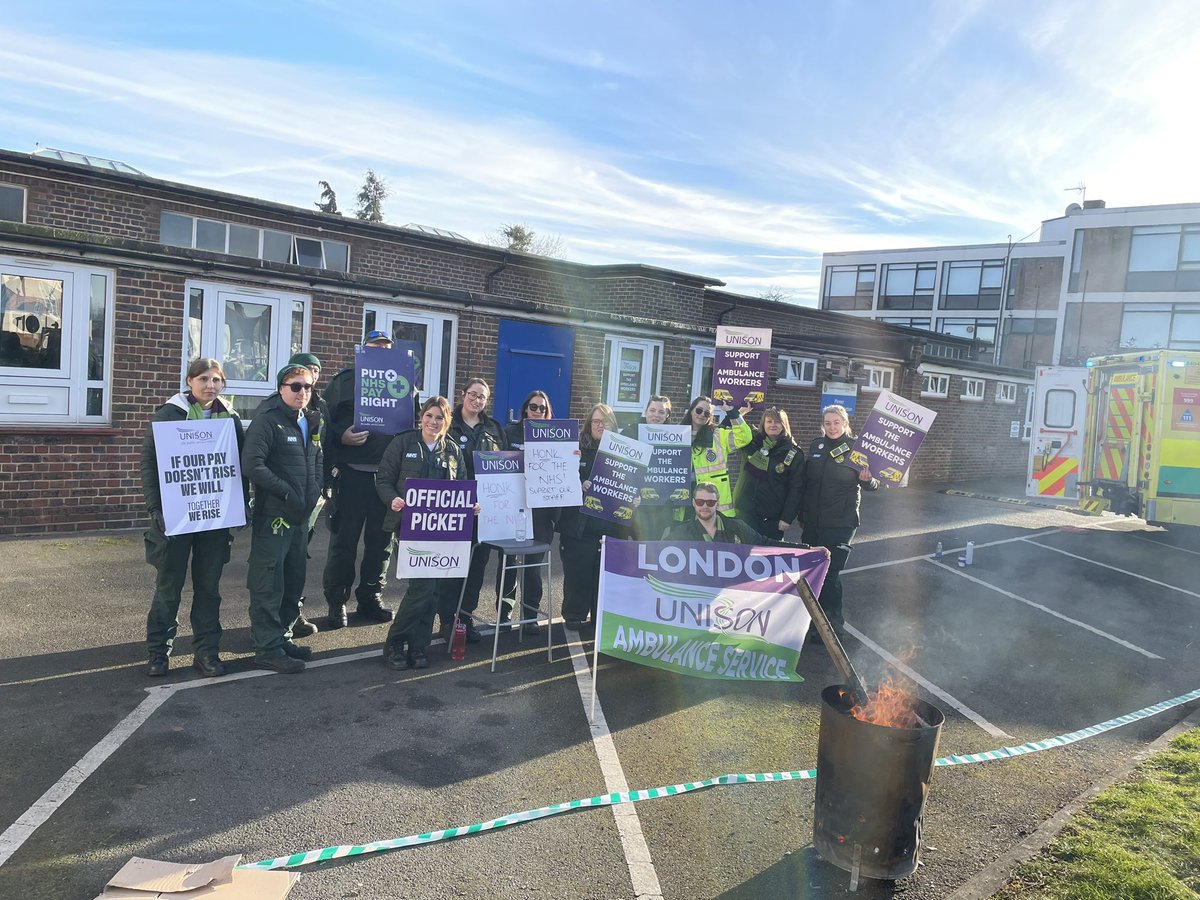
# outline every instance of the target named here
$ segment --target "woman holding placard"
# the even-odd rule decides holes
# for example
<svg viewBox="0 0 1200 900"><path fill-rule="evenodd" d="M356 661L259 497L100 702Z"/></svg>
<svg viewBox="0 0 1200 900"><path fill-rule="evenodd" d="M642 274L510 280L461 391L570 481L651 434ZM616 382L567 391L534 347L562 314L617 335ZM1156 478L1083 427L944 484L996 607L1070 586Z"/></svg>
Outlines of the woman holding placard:
<svg viewBox="0 0 1200 900"><path fill-rule="evenodd" d="M578 508L563 509L559 522L560 548L564 571L562 613L567 630L579 631L590 614L594 622L597 609L601 538L605 535L626 537L629 528L585 514ZM617 419L610 406L596 403L591 409L580 434L579 476L586 492L604 431L618 431Z"/></svg>
<svg viewBox="0 0 1200 900"><path fill-rule="evenodd" d="M178 613L190 558L193 588L193 597L190 616L193 635L193 667L207 678L226 674L218 653L222 631L219 615L221 600L219 584L224 565L229 560L232 537L227 527L166 537L153 425L145 433L140 460L142 491L152 525L144 534L146 559L156 570L155 590L147 620L148 676L165 676L169 670L169 660L178 628ZM211 358L198 358L189 364L186 374L186 388L158 408L151 422L163 422L231 418L235 426L239 456L244 444L243 425L231 406L219 398L226 381L221 362Z"/></svg>
<svg viewBox="0 0 1200 900"><path fill-rule="evenodd" d="M524 423L526 419L552 419L551 403L547 393L535 389L523 400L519 420L506 426L505 433L510 450L524 450ZM528 568L523 569L522 606L521 619L537 618L543 595L543 586L540 564L544 559L544 554L528 554L524 560ZM533 539L539 542L552 543L557 508L533 508L532 512L533 528ZM509 571L503 586L503 595L507 603L502 605L499 621L504 622L509 618L509 608L515 604L516 573ZM541 628L535 623L528 623L522 627L522 633L531 636L541 635Z"/></svg>
<svg viewBox="0 0 1200 900"><path fill-rule="evenodd" d="M802 542L813 547L825 547L831 552L830 565L818 600L835 630L842 635L844 623L840 573L845 566L860 519L861 490L875 491L880 485L868 469L851 466L849 456L854 442L848 411L842 405L830 405L823 410L822 435L811 443L803 470L804 489L801 507Z"/></svg>
<svg viewBox="0 0 1200 900"><path fill-rule="evenodd" d="M751 441L743 450L747 458L734 491L734 505L738 516L763 537L775 540L781 539L798 513L803 493L804 452L794 443L787 412L776 407L764 410L761 429L756 431Z"/></svg>
<svg viewBox="0 0 1200 900"><path fill-rule="evenodd" d="M738 409L723 403L720 407L726 414L726 423L718 428L712 424L713 402L709 396L700 396L693 400L682 422L691 426L693 435L692 446L692 467L696 483L711 483L717 488L719 500L718 511L728 516L734 515L728 468L728 455L749 444L754 435L743 417L752 407L746 402Z"/></svg>
<svg viewBox="0 0 1200 900"><path fill-rule="evenodd" d="M463 459L456 445L447 438L451 417L449 402L443 397L435 396L423 402L419 414L419 430L406 431L394 437L382 457L376 477L376 491L387 510L383 525L384 530L392 534L400 529L406 482L409 478L448 480L464 480L467 476ZM460 579L409 578L407 589L389 629L383 651L384 663L393 669L428 668L429 662L426 651L432 637L434 617L439 608L453 607L457 602Z"/></svg>

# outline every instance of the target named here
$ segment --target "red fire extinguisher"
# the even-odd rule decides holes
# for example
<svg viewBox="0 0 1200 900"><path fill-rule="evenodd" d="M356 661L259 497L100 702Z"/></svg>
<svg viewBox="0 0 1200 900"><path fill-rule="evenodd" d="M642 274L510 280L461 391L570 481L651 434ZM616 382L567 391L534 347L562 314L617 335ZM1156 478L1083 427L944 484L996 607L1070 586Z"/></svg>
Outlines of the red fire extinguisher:
<svg viewBox="0 0 1200 900"><path fill-rule="evenodd" d="M456 617L451 642L451 659L457 661L465 659L467 636L467 629L465 624L460 618Z"/></svg>

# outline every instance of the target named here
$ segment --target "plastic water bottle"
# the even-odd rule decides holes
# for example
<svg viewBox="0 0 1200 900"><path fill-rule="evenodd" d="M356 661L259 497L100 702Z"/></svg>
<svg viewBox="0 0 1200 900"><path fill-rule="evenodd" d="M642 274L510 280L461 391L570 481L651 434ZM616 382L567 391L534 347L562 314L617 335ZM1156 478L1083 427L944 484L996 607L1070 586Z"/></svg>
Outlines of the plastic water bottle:
<svg viewBox="0 0 1200 900"><path fill-rule="evenodd" d="M943 558L943 544L939 541L936 545L935 553L934 558L939 560Z"/></svg>
<svg viewBox="0 0 1200 900"><path fill-rule="evenodd" d="M516 540L519 542L525 542L527 539L526 516L526 512L523 508L518 511L518 521L516 527Z"/></svg>
<svg viewBox="0 0 1200 900"><path fill-rule="evenodd" d="M452 660L460 661L465 658L467 637L467 631L465 623L460 619L456 618L451 641L451 656Z"/></svg>
<svg viewBox="0 0 1200 900"><path fill-rule="evenodd" d="M968 541L966 545L965 554L965 559L966 565L973 565L973 555L975 546L973 541Z"/></svg>

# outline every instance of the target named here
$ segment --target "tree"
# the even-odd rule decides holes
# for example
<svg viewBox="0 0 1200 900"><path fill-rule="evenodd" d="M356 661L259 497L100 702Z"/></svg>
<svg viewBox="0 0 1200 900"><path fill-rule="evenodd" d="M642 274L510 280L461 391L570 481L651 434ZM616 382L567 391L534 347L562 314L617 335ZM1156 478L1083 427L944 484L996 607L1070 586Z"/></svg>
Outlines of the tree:
<svg viewBox="0 0 1200 900"><path fill-rule="evenodd" d="M322 180L317 183L322 189L321 196L321 202L314 204L320 212L332 214L341 215L338 209L336 195L329 182Z"/></svg>
<svg viewBox="0 0 1200 900"><path fill-rule="evenodd" d="M776 302L795 303L795 297L793 292L787 289L777 285L770 285L762 291L757 294L759 298Z"/></svg>
<svg viewBox="0 0 1200 900"><path fill-rule="evenodd" d="M383 209L383 202L387 197L389 192L385 181L369 168L365 175L364 183L357 196L358 203L357 218L369 222L380 223L384 222Z"/></svg>
<svg viewBox="0 0 1200 900"><path fill-rule="evenodd" d="M526 225L515 223L503 224L498 231L485 237L485 242L511 250L543 256L561 258L564 248L563 238L556 235L539 235Z"/></svg>

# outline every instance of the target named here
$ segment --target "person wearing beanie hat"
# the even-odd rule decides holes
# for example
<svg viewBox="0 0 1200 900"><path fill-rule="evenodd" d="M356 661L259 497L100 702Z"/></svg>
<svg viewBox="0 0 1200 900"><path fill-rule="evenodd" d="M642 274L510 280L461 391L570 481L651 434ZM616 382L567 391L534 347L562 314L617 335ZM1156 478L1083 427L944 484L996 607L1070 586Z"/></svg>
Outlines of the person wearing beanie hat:
<svg viewBox="0 0 1200 900"><path fill-rule="evenodd" d="M297 365L306 367L311 373L313 381L313 388L309 408L317 411L320 416L321 425L319 434L322 438L329 433L329 414L326 402L316 387L322 366L318 357L308 352L296 352L288 361L288 366ZM299 614L292 630L293 638L303 638L318 633L319 627L303 615L305 596L299 599ZM332 479L330 472L333 466L332 454L329 447L323 447L322 497L327 500L329 493L327 486ZM309 530L309 542L314 537L317 520L323 503L319 503L318 509L311 518L312 526Z"/></svg>

